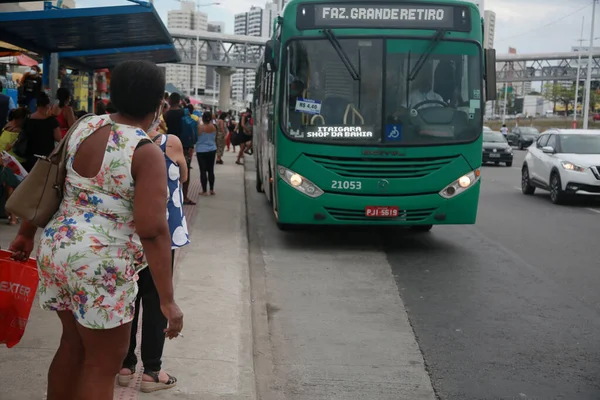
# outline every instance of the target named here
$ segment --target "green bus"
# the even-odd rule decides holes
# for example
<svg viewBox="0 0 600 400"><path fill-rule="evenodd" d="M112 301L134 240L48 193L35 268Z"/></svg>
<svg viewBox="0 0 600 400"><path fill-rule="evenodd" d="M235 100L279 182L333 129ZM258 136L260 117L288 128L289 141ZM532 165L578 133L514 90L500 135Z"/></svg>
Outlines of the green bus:
<svg viewBox="0 0 600 400"><path fill-rule="evenodd" d="M482 127L486 100L493 100L496 92L494 50L482 48L483 22L477 6L470 2L450 0L364 1L342 0L291 0L274 22L273 36L267 43L256 74L253 108L257 191L264 192L272 205L279 228L285 229L295 225L406 225L426 232L436 224L472 224L476 221L480 184L480 168L482 161Z"/></svg>

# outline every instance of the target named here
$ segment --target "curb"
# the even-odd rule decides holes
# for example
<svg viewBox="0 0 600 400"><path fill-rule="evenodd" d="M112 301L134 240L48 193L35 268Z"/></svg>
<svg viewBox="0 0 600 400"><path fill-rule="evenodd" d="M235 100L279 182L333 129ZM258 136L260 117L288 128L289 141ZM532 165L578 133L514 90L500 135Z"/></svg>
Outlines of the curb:
<svg viewBox="0 0 600 400"><path fill-rule="evenodd" d="M248 212L248 192L249 188L245 173L250 173L244 161L244 192L245 198L244 205L246 216L245 226L246 224L248 243L248 262L250 278L251 306L253 341L254 368L257 400L284 400L283 395L276 390L277 382L270 339L270 333L267 308L266 272L258 235L256 229L252 230Z"/></svg>

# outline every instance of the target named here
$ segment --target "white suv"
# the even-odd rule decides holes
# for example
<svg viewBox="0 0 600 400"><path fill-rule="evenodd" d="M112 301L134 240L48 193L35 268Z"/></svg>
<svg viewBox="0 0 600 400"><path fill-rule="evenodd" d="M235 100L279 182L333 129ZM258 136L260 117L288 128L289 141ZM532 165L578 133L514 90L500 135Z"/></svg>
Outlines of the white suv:
<svg viewBox="0 0 600 400"><path fill-rule="evenodd" d="M543 133L528 149L522 168L521 186L523 194L530 195L538 188L549 191L552 202L556 204L563 204L574 195L585 195L600 196L600 130L551 129Z"/></svg>

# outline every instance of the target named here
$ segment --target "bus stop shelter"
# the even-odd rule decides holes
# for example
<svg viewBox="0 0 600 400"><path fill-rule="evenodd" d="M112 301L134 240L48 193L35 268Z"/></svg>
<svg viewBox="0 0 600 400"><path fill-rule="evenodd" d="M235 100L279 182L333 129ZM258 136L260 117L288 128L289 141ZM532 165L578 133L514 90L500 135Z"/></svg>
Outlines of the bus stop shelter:
<svg viewBox="0 0 600 400"><path fill-rule="evenodd" d="M160 63L175 63L181 60L173 44L172 38L153 5L148 2L134 1L134 5L73 9L59 9L48 7L42 11L29 11L0 13L0 37L9 44L23 48L43 56L44 68L44 87L52 87L51 82L56 80L58 69L58 60L67 66L89 72L102 68L110 68L122 61L132 59L142 59Z"/></svg>

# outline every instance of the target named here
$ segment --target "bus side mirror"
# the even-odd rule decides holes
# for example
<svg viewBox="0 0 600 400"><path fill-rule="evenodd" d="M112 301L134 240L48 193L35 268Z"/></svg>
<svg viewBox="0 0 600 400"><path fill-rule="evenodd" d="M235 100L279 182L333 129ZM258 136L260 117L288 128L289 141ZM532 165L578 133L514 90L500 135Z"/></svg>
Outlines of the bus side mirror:
<svg viewBox="0 0 600 400"><path fill-rule="evenodd" d="M265 45L265 56L264 54L265 63L269 72L273 72L277 71L277 63L279 50L278 41L268 40Z"/></svg>
<svg viewBox="0 0 600 400"><path fill-rule="evenodd" d="M492 101L497 99L496 74L496 49L485 49L485 78L486 101Z"/></svg>

